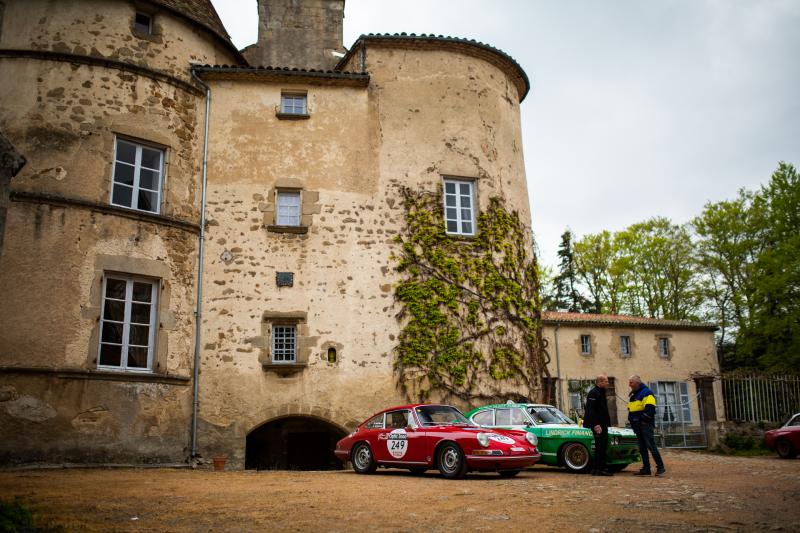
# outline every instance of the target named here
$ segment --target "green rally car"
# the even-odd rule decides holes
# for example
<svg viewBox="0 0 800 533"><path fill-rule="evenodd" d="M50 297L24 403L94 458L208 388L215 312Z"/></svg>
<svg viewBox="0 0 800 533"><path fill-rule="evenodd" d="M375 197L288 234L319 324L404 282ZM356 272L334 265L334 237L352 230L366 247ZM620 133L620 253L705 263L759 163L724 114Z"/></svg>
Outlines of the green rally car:
<svg viewBox="0 0 800 533"><path fill-rule="evenodd" d="M580 426L555 407L550 405L513 403L490 405L471 410L465 415L475 424L483 427L507 429L523 429L538 436L538 450L541 455L540 463L556 466L561 466L575 472L583 472L590 468L594 451L594 438L591 430ZM620 471L632 463L640 461L636 436L631 429L613 427L609 427L609 444L607 454L607 465L610 471Z"/></svg>

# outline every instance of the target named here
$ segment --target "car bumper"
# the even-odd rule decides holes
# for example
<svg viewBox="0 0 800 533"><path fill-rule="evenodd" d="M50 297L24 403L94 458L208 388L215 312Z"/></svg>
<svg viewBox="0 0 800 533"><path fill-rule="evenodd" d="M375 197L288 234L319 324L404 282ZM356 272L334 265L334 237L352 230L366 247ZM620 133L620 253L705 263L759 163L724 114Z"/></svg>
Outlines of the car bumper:
<svg viewBox="0 0 800 533"><path fill-rule="evenodd" d="M350 460L350 450L336 449L334 451L336 458L343 462L346 462Z"/></svg>
<svg viewBox="0 0 800 533"><path fill-rule="evenodd" d="M491 471L520 469L532 466L541 459L541 454L529 454L527 455L503 456L481 456L467 455L466 460L470 470L481 471Z"/></svg>

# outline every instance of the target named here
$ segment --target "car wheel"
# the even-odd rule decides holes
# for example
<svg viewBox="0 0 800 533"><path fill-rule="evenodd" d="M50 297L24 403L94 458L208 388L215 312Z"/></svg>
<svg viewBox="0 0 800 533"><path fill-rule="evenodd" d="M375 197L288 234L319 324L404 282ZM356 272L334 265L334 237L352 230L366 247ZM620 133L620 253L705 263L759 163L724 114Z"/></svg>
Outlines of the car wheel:
<svg viewBox="0 0 800 533"><path fill-rule="evenodd" d="M583 445L579 443L567 443L561 450L561 457L560 457L562 465L572 472L583 472L588 469L590 462L590 455L587 448Z"/></svg>
<svg viewBox="0 0 800 533"><path fill-rule="evenodd" d="M377 465L373 457L369 446L365 443L357 443L352 452L352 458L353 468L356 473L363 474L370 474L375 472Z"/></svg>
<svg viewBox="0 0 800 533"><path fill-rule="evenodd" d="M437 454L437 466L441 474L448 479L458 479L464 477L467 471L467 467L463 452L457 444L450 442L441 446Z"/></svg>
<svg viewBox="0 0 800 533"><path fill-rule="evenodd" d="M611 465L607 465L607 470L611 471L612 472L620 472L622 471L630 465L628 464L613 464Z"/></svg>
<svg viewBox="0 0 800 533"><path fill-rule="evenodd" d="M516 476L522 471L520 470L504 470L502 471L498 471L498 473L501 477L506 478L511 478Z"/></svg>
<svg viewBox="0 0 800 533"><path fill-rule="evenodd" d="M412 475L416 475L417 476L422 475L426 472L427 468L417 467L413 468L410 468L409 471L410 471Z"/></svg>
<svg viewBox="0 0 800 533"><path fill-rule="evenodd" d="M797 451L793 447L790 441L786 439L778 439L775 444L775 448L779 456L784 459L789 459L793 458L797 456Z"/></svg>

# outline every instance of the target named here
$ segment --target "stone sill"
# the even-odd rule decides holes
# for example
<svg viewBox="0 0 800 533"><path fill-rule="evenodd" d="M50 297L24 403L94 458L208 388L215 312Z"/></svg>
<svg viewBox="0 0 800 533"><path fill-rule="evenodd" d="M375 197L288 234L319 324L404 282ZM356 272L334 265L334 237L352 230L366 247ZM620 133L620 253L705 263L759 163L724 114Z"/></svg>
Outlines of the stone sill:
<svg viewBox="0 0 800 533"><path fill-rule="evenodd" d="M304 234L308 234L308 226L294 226L272 225L267 225L266 227L267 231L275 233L281 233Z"/></svg>
<svg viewBox="0 0 800 533"><path fill-rule="evenodd" d="M111 381L140 382L160 383L187 386L191 381L191 377L171 374L98 370L89 370L77 368L35 367L1 366L0 374L27 374L50 375L65 379L81 379Z"/></svg>
<svg viewBox="0 0 800 533"><path fill-rule="evenodd" d="M276 112L276 117L280 120L305 120L310 118L310 114L302 114L286 113Z"/></svg>
<svg viewBox="0 0 800 533"><path fill-rule="evenodd" d="M262 363L262 369L266 372L273 372L285 376L301 372L308 366L304 363Z"/></svg>

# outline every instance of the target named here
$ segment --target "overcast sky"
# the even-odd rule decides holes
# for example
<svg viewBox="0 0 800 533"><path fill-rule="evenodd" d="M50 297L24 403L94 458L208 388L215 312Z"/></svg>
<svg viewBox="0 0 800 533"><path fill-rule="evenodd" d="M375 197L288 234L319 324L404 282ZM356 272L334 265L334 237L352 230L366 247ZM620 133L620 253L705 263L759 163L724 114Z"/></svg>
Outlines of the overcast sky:
<svg viewBox="0 0 800 533"><path fill-rule="evenodd" d="M607 229L614 231L659 214L683 224L699 213L704 203L733 197L740 187L755 188L767 181L781 159L800 166L800 0L560 0L556 1L510 0L346 0L344 43L348 48L361 33L384 32L432 33L477 39L506 51L519 62L532 81L532 89L521 107L524 150L534 230L545 263L554 265L561 232L569 226L577 236ZM257 32L256 0L213 0L235 44L241 48L256 41Z"/></svg>

